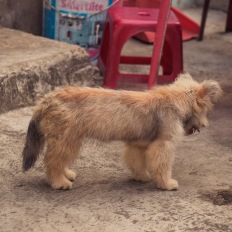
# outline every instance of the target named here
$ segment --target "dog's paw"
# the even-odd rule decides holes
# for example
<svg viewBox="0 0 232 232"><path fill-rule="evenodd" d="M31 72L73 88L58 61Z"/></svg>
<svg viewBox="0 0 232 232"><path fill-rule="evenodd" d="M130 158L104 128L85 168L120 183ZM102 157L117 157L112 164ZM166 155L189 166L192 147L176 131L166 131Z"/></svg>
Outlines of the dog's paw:
<svg viewBox="0 0 232 232"><path fill-rule="evenodd" d="M166 182L161 184L157 184L157 187L163 190L170 190L168 191L173 190L177 190L178 188L178 182L174 179L170 179Z"/></svg>
<svg viewBox="0 0 232 232"><path fill-rule="evenodd" d="M62 176L58 178L51 183L52 188L55 189L67 190L72 188L72 182L68 180L68 179L63 176Z"/></svg>
<svg viewBox="0 0 232 232"><path fill-rule="evenodd" d="M71 180L69 181L74 181L76 177L76 173L74 171L67 168L64 170L64 173L67 179Z"/></svg>
<svg viewBox="0 0 232 232"><path fill-rule="evenodd" d="M174 179L170 179L167 184L167 190L177 190L178 188L178 182Z"/></svg>

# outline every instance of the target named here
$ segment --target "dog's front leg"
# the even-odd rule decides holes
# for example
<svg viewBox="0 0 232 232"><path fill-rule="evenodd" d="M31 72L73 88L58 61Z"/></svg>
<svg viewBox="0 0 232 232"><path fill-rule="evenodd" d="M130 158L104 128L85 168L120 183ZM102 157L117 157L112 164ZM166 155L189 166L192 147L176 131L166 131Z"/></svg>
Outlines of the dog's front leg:
<svg viewBox="0 0 232 232"><path fill-rule="evenodd" d="M145 153L146 147L138 146L134 145L136 144L131 144L127 143L126 146L126 148L124 154L124 160L127 166L131 172L132 174L132 178L138 181L147 182L151 181L151 179L150 175L147 171L146 168L146 164Z"/></svg>
<svg viewBox="0 0 232 232"><path fill-rule="evenodd" d="M148 148L146 152L146 158L147 168L152 177L155 181L158 188L165 190L176 190L178 187L178 182L170 177L172 177L172 166L174 158L174 149L175 145L174 141L166 140L162 139L158 139L152 143Z"/></svg>

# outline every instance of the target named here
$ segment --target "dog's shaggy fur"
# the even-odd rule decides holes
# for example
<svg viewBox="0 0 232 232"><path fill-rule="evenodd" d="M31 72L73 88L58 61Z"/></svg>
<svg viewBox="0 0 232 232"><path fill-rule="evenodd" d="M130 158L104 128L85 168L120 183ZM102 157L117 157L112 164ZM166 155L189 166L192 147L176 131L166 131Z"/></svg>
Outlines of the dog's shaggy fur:
<svg viewBox="0 0 232 232"><path fill-rule="evenodd" d="M75 172L69 169L69 165L74 161L82 145L82 139L87 138L98 139L104 141L121 140L126 143L126 149L124 155L125 162L132 173L134 179L146 182L153 179L159 189L173 190L178 188L178 182L172 178L171 170L174 158L174 150L178 142L184 134L188 135L199 129L208 125L207 113L218 100L222 94L221 86L215 81L209 80L199 83L193 80L189 74L181 74L173 84L166 86L161 86L145 92L127 91L119 91L89 88L68 87L51 93L44 97L38 104L35 110L29 125L23 155L23 168L25 171L33 166L45 143L47 144L44 159L47 177L53 189L68 189L72 187L72 182L76 176Z"/></svg>

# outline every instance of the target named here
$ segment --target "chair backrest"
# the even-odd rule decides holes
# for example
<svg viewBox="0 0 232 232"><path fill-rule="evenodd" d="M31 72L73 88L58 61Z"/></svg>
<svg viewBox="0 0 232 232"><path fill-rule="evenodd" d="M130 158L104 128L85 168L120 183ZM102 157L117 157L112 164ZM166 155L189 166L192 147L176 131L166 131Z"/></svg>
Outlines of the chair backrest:
<svg viewBox="0 0 232 232"><path fill-rule="evenodd" d="M160 4L161 0L119 0L122 1L122 5L125 6L137 7L141 7L146 8L146 7L153 8L159 8L160 6Z"/></svg>
<svg viewBox="0 0 232 232"><path fill-rule="evenodd" d="M143 7L156 8L160 8L160 5L162 0L136 0L135 6L139 7Z"/></svg>
<svg viewBox="0 0 232 232"><path fill-rule="evenodd" d="M150 68L149 81L148 85L150 89L151 87L155 85L158 75L159 68L162 52L164 42L165 38L167 25L171 6L172 0L160 0L160 4L159 11L157 26L155 35L155 39L153 48L151 64Z"/></svg>

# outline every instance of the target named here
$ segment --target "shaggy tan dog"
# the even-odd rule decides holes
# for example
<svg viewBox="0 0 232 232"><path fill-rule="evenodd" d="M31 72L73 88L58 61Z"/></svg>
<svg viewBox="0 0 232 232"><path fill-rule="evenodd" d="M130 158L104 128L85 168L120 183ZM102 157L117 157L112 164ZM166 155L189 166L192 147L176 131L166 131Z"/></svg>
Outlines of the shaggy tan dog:
<svg viewBox="0 0 232 232"><path fill-rule="evenodd" d="M220 85L216 82L211 80L207 80L201 83L194 81L189 74L181 74L173 84L166 86L161 86L145 92L127 91L118 91L102 89L69 87L50 93L39 102L36 108L29 124L25 145L23 152L23 168L25 171L32 167L46 143L47 144L44 159L44 163L47 177L51 185L55 189L70 189L76 176L75 172L69 169L70 164L74 161L82 145L82 139L87 138L96 139L104 141L121 140L126 143L126 148L124 156L125 161L132 174L134 179L145 182L153 179L157 187L166 190L173 190L178 188L178 182L172 178L172 166L174 158L174 151L177 143L184 134L188 135L199 129L208 125L207 117L207 113L212 107L213 103L217 102L222 93Z"/></svg>

